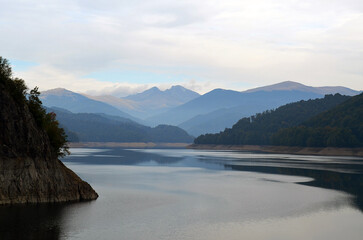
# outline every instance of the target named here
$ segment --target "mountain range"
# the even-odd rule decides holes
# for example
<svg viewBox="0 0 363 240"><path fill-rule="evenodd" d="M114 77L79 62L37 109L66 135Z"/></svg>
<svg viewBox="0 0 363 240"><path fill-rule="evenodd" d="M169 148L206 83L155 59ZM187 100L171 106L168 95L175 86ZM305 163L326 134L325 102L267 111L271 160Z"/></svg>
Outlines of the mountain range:
<svg viewBox="0 0 363 240"><path fill-rule="evenodd" d="M359 94L361 92L343 87L312 87L294 82L288 81L272 85L248 90L243 92L229 91L218 89L208 93L195 100L193 104L187 103L191 106L180 106L175 113L171 111L155 117L150 121L161 122L163 118L165 123L174 124L173 120L168 122L169 118L166 116L181 116L188 116L190 110L196 110L192 114L199 111L201 113L177 125L185 130L192 135L196 136L207 133L216 133L230 127L242 117L246 117L265 110L276 108L284 104L300 100L304 100L320 98L327 94L333 94L338 93L351 96ZM203 102L200 104L202 97L204 102L210 103L207 112L203 114L204 109ZM214 103L214 100L223 99L223 101ZM213 106L215 110L210 110ZM226 106L223 108L220 106ZM182 117L178 119L184 119Z"/></svg>
<svg viewBox="0 0 363 240"><path fill-rule="evenodd" d="M58 107L66 109L74 113L101 113L130 119L141 124L151 126L156 126L160 124L175 125L185 130L190 134L194 136L207 133L216 133L230 127L241 118L249 116L269 109L273 109L285 104L296 101L320 98L327 94L333 94L338 93L351 96L359 94L361 92L343 87L312 87L294 82L289 81L241 92L237 91L221 89L215 89L203 95L197 93L180 86L174 86L164 91L154 87L143 92L122 98L118 98L113 96L91 96L76 93L63 89L56 89L43 92L41 96L44 105L50 107Z"/></svg>

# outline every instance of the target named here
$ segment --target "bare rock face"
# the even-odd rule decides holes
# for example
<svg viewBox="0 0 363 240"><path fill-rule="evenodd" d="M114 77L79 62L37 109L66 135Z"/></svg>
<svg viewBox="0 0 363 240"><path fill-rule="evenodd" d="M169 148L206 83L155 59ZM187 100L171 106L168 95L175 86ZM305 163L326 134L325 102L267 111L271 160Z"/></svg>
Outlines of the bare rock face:
<svg viewBox="0 0 363 240"><path fill-rule="evenodd" d="M31 203L54 202L90 200L96 199L98 196L89 184L80 179L76 174L66 167L63 164L52 152L48 137L44 130L40 129L36 124L26 105L22 106L15 101L6 90L4 86L0 83L0 204Z"/></svg>

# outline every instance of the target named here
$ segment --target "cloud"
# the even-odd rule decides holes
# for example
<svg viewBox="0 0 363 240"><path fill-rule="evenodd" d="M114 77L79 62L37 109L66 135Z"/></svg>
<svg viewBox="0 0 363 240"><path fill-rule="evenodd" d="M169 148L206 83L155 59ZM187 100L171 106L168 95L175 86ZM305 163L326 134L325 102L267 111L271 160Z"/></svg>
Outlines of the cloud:
<svg viewBox="0 0 363 240"><path fill-rule="evenodd" d="M143 81L120 79L119 83L109 82L98 79L84 77L96 72L132 69L139 71L162 74L170 78L170 85L183 84L203 93L213 87L243 89L287 80L298 81L312 86L327 85L343 85L357 89L362 89L363 63L363 2L356 0L319 0L311 1L277 0L245 1L241 0L161 1L72 1L68 0L27 2L14 0L10 1L4 0L0 9L0 52L5 58L34 62L39 65L21 73L29 85L38 85L42 88L57 87L61 86L80 91L112 93L118 95L134 92L152 85L163 86L168 84L157 80L152 84L147 84ZM177 76L183 75L188 76L183 79Z"/></svg>
<svg viewBox="0 0 363 240"><path fill-rule="evenodd" d="M58 69L50 66L44 65L33 67L25 71L20 71L16 73L16 76L25 79L29 79L32 81L26 81L29 88L31 89L38 85L40 91L61 87L68 89L72 91L86 93L92 95L112 95L122 97L142 91L148 89L151 85L143 84L115 83L99 81L96 79L88 78L84 78L65 71L61 71Z"/></svg>

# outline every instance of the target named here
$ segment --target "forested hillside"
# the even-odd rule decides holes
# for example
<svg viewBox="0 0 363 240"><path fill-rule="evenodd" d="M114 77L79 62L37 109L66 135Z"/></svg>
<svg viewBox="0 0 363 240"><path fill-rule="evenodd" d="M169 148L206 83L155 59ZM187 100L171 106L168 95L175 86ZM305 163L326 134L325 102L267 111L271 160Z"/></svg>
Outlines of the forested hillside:
<svg viewBox="0 0 363 240"><path fill-rule="evenodd" d="M183 130L177 127L168 125L160 125L153 128L142 125L125 118L103 114L83 113L72 113L66 110L48 108L48 112L55 112L60 124L66 131L67 135L71 136L70 141L95 142L184 142L189 143L193 141L193 137L189 135Z"/></svg>
<svg viewBox="0 0 363 240"><path fill-rule="evenodd" d="M363 147L363 93L354 97L332 109L316 116L305 122L299 126L278 131L272 138L272 144L277 145L298 146L321 147Z"/></svg>
<svg viewBox="0 0 363 240"><path fill-rule="evenodd" d="M263 112L250 117L240 119L232 128L216 134L208 134L202 135L195 139L195 144L214 144L237 145L271 145L273 141L271 141L273 134L277 132L281 129L297 126L311 118L340 104L349 99L350 97L337 94L333 95L327 95L323 98L319 99L298 102L287 104L276 109Z"/></svg>

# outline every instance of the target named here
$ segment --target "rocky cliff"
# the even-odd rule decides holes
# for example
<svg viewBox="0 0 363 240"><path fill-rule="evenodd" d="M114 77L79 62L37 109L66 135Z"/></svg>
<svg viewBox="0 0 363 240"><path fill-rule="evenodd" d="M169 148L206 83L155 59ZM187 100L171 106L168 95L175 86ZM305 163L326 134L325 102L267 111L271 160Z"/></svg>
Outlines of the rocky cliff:
<svg viewBox="0 0 363 240"><path fill-rule="evenodd" d="M51 150L50 142L46 132L38 127L26 104L19 104L6 89L5 85L0 80L0 204L31 203L76 201L97 199L98 195L89 184L80 179L77 175L65 166Z"/></svg>

